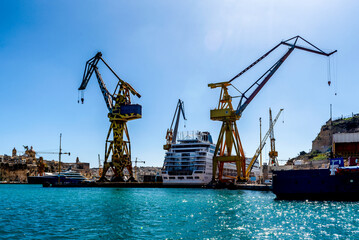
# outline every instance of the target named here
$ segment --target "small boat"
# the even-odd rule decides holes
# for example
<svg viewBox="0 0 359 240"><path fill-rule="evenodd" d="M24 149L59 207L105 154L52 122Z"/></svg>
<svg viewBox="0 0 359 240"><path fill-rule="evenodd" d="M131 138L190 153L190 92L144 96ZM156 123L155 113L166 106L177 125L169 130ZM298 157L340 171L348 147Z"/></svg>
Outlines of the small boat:
<svg viewBox="0 0 359 240"><path fill-rule="evenodd" d="M60 174L52 173L47 173L46 172L44 176L29 176L28 179L28 183L31 184L42 184L45 186L50 186L59 184L64 185L75 185L79 184L79 185L86 182L90 182L93 180L90 180L83 176L79 173L72 170L69 170L64 172L60 172Z"/></svg>

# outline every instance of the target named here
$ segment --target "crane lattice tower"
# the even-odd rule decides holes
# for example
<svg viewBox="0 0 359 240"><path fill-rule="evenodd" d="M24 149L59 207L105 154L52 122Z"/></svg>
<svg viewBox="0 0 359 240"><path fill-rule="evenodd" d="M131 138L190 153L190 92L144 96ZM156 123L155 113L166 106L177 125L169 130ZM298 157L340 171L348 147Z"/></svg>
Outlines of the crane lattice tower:
<svg viewBox="0 0 359 240"><path fill-rule="evenodd" d="M106 173L111 168L114 174L114 175L111 181L124 181L124 169L127 168L129 175L129 181L134 181L133 175L131 157L131 150L130 139L127 124L128 121L138 119L142 117L142 109L141 105L131 103L131 94L141 98L141 96L131 85L120 78L103 59L100 51L94 57L87 61L81 85L78 90L84 90L86 87L94 71L109 112L108 117L110 122L110 126L107 135L105 147L105 157L102 174L99 181L106 181ZM99 71L96 64L101 60L115 76L119 80L113 94L108 91ZM81 100L83 103L83 96Z"/></svg>

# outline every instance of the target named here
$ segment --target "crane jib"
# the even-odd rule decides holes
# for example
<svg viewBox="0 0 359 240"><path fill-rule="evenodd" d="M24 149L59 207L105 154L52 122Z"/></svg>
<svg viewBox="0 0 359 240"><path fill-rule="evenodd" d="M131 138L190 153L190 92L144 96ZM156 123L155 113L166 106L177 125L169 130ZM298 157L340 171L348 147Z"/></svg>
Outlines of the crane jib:
<svg viewBox="0 0 359 240"><path fill-rule="evenodd" d="M254 62L233 78L229 81L231 82L236 78L243 74L255 65L266 57L277 48L282 44L290 47L288 51L265 73L257 80L245 91L242 93L241 100L238 106L236 111L236 115L241 116L242 113L250 103L263 87L279 68L282 64L292 52L295 49L303 50L309 52L326 56L329 56L337 52L337 50L327 53L323 51L300 36L296 36L280 43ZM301 39L314 48L312 49L304 47L297 45L297 39ZM258 85L249 97L244 96L246 93L256 85ZM295 42L293 44L287 43L295 38ZM245 98L246 100L242 105L242 99ZM259 81L265 76L266 76L262 82Z"/></svg>
<svg viewBox="0 0 359 240"><path fill-rule="evenodd" d="M90 79L95 69L97 69L97 65L100 60L106 65L106 66L115 76L121 83L123 87L129 89L132 94L140 98L141 96L130 84L122 80L113 70L102 57L102 53L98 52L93 58L89 59L86 63L84 72L83 76L83 80L78 90L85 90Z"/></svg>
<svg viewBox="0 0 359 240"><path fill-rule="evenodd" d="M254 91L248 98L243 105L242 104L236 112L237 115L241 115L242 113L248 105L254 98L263 87L273 75L279 68L281 65L287 58L292 52L294 50L293 46L292 48L290 48L282 58L272 67L273 69L269 71L268 75L265 78L258 86ZM257 81L254 83L258 83L258 81ZM254 86L254 85L255 84L251 85Z"/></svg>

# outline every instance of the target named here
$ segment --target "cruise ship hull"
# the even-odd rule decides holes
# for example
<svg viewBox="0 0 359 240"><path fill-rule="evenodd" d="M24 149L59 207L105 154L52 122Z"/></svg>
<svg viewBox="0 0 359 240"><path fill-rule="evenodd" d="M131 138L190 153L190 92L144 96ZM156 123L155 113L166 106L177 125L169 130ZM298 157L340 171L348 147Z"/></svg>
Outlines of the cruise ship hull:
<svg viewBox="0 0 359 240"><path fill-rule="evenodd" d="M202 180L190 179L186 180L184 176L184 179L171 179L165 180L163 181L163 185L167 185L182 186L202 186L206 185L211 181L207 179L205 180L207 181ZM177 178L179 177L177 176L176 176Z"/></svg>

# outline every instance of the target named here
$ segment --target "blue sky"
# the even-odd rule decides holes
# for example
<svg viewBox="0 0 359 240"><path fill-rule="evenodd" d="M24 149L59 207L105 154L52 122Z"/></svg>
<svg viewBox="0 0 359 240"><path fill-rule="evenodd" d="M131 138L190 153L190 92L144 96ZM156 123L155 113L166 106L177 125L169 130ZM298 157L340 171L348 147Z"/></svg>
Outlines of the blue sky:
<svg viewBox="0 0 359 240"><path fill-rule="evenodd" d="M333 103L333 116L337 117L359 112L357 101L358 77L359 7L358 1L274 1L133 1L31 1L1 0L0 5L0 67L0 110L0 154L10 154L13 146L22 151L22 145L32 145L38 151L54 151L58 149L59 134L63 133L63 149L73 154L63 158L65 162L73 162L77 156L84 162L90 162L92 167L97 166L97 153L103 157L106 136L109 125L106 106L95 78L92 78L85 93L85 105L77 104L78 90L86 61L99 51L121 78L128 82L143 96L139 99L133 98L133 102L143 105L143 118L128 123L132 145L132 156L145 161L147 166L162 166L164 154L163 147L166 130L170 125L178 98L184 100L187 119L186 127L181 123L181 130L190 131L195 130L210 131L216 140L221 123L209 120L209 111L217 105L220 90L207 88L207 83L227 81L257 58L282 40L300 35L324 50L339 50L331 59L331 87L328 86L328 58L295 49L292 54L247 108L237 123L245 152L247 156L253 155L259 143L259 117L263 118L263 132L268 129L268 107L272 108L275 115L281 107L285 109L275 129L276 142L280 160L296 156L301 150L308 151L322 124L329 119L329 105ZM242 91L282 55L286 48L282 48L241 78L232 83ZM99 69L110 89L116 81L101 64ZM47 159L58 159L50 154Z"/></svg>

